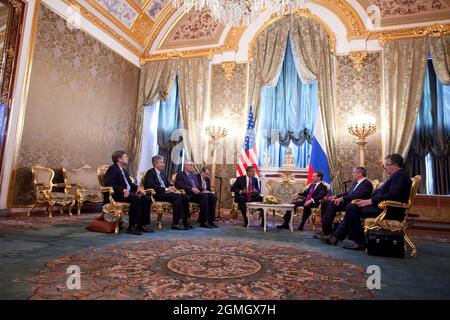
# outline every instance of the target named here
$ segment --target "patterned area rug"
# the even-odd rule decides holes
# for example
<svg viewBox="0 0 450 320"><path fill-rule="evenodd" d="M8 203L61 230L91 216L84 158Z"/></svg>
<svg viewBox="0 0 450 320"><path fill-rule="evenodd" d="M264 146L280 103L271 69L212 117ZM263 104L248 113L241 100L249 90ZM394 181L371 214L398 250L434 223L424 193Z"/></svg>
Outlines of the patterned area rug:
<svg viewBox="0 0 450 320"><path fill-rule="evenodd" d="M34 285L34 293L29 299L374 299L373 295L367 288L363 268L335 258L289 245L238 240L226 238L201 238L193 239L152 240L139 241L94 249L75 255L47 261L45 270L36 271L34 276L30 280ZM66 284L68 275L66 271L69 265L79 266L81 271L81 290L68 290Z"/></svg>
<svg viewBox="0 0 450 320"><path fill-rule="evenodd" d="M76 215L70 216L65 212L63 216L58 213L54 213L52 219L47 216L39 215L33 215L29 217L25 216L7 217L0 217L0 230L23 230L35 228L44 227L50 225L69 224L81 222L86 222L86 225L96 217L100 215L99 213L86 214L84 213L79 216Z"/></svg>

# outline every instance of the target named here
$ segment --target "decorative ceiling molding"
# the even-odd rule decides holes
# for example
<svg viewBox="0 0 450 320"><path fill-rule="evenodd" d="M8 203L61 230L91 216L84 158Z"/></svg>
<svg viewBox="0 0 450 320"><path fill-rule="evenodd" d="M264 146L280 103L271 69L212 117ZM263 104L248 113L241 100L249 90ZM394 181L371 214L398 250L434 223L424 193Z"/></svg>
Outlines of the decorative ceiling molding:
<svg viewBox="0 0 450 320"><path fill-rule="evenodd" d="M208 10L204 10L199 12L194 11L189 14L184 15L178 22L174 23L170 29L166 33L163 39L158 46L158 50L162 50L178 48L186 48L200 46L213 46L218 44L225 28L216 21L213 18Z"/></svg>
<svg viewBox="0 0 450 320"><path fill-rule="evenodd" d="M95 25L108 34L113 38L120 44L137 56L141 56L141 51L118 33L107 24L80 4L77 0L64 0L64 2L76 9L78 11L88 20Z"/></svg>
<svg viewBox="0 0 450 320"><path fill-rule="evenodd" d="M78 0L63 0L68 4L74 6L84 17L109 35L125 48L140 58L141 63L176 58L184 58L202 56L210 56L228 51L238 51L240 40L245 28L232 28L225 34L228 29L224 27L213 36L202 38L198 36L190 39L171 41L171 37L183 21L185 13L171 6L171 0L121 0L107 1L85 0L87 8ZM363 21L369 17L364 15L361 8L367 10L370 5L392 3L397 7L391 14L396 17L398 7L406 4L398 0L357 0L361 7L358 6L359 13L350 1L342 0L310 0L311 5L322 7L335 16L343 25L347 31L347 41L380 39L384 43L393 39L433 35L434 34L448 34L448 24L407 28L403 23L402 28L393 29L382 28L376 31L367 30ZM302 10L299 14L315 20L326 30L330 37L332 48L334 51L336 46L335 30L331 30L327 19L320 14L312 13L307 10ZM425 8L416 8L416 16L413 9L411 16L415 19L421 10L428 14L431 10L429 6ZM427 4L431 1L435 1L450 6L450 0L425 0ZM281 18L272 16L262 28ZM438 19L435 8L433 8L433 19ZM254 43L250 43L249 48L250 55ZM414 3L420 0L410 0L409 3ZM254 38L261 32L259 29ZM219 43L225 37L224 43ZM175 14L179 15L175 19Z"/></svg>
<svg viewBox="0 0 450 320"><path fill-rule="evenodd" d="M359 3L367 12L370 7L379 8L379 26L382 27L408 24L430 22L448 19L450 16L450 0L411 0L407 1L401 0L357 0Z"/></svg>
<svg viewBox="0 0 450 320"><path fill-rule="evenodd" d="M382 45L394 40L403 39L413 38L427 36L435 36L450 35L450 24L434 24L432 25L424 26L420 27L406 28L397 29L385 31L371 32L368 39L378 39Z"/></svg>

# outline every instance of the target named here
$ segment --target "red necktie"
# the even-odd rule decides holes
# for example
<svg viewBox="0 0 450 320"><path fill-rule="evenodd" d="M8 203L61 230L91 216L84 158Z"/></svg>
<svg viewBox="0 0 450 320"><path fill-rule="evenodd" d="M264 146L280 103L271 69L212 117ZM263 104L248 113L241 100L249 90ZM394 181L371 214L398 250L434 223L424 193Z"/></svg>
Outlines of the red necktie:
<svg viewBox="0 0 450 320"><path fill-rule="evenodd" d="M306 199L306 201L308 201L312 199L312 195L313 195L316 185L315 183L313 186L313 187L309 193Z"/></svg>
<svg viewBox="0 0 450 320"><path fill-rule="evenodd" d="M251 200L252 186L252 182L251 180L253 179L249 178L247 194L247 202Z"/></svg>

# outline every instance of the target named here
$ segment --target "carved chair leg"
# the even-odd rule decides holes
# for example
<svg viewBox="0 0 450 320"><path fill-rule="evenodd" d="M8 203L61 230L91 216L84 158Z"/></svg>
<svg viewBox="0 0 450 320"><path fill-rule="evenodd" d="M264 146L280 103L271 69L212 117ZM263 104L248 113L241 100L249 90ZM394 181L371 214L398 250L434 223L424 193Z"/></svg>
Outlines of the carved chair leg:
<svg viewBox="0 0 450 320"><path fill-rule="evenodd" d="M27 214L27 215L29 218L33 210L37 207L38 203L37 201L32 208Z"/></svg>
<svg viewBox="0 0 450 320"><path fill-rule="evenodd" d="M159 229L162 229L162 222L161 224L163 212L162 208L157 208L157 225Z"/></svg>
<svg viewBox="0 0 450 320"><path fill-rule="evenodd" d="M122 213L123 212L120 211L116 212L116 219L115 234L119 234L120 228L120 222L122 217Z"/></svg>
<svg viewBox="0 0 450 320"><path fill-rule="evenodd" d="M64 206L62 203L59 207L60 216L61 215L65 214L64 213L64 209L63 211Z"/></svg>
<svg viewBox="0 0 450 320"><path fill-rule="evenodd" d="M404 234L404 238L406 242L407 246L409 246L411 253L410 253L412 257L416 257L417 253L417 250L415 244L413 242L406 233L405 231Z"/></svg>
<svg viewBox="0 0 450 320"><path fill-rule="evenodd" d="M75 200L74 200L70 202L68 206L68 210L69 216L72 216L72 208L73 208L75 204Z"/></svg>
<svg viewBox="0 0 450 320"><path fill-rule="evenodd" d="M48 213L49 217L50 218L54 217L52 215L53 207L54 203L52 202L50 202L47 208Z"/></svg>
<svg viewBox="0 0 450 320"><path fill-rule="evenodd" d="M78 200L77 203L77 215L81 215L81 208L84 202L82 200Z"/></svg>

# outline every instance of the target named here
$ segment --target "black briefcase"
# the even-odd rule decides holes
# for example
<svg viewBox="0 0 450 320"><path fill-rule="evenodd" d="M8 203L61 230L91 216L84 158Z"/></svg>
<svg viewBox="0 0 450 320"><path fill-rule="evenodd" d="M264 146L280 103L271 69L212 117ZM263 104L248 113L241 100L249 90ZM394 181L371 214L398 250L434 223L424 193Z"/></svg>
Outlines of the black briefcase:
<svg viewBox="0 0 450 320"><path fill-rule="evenodd" d="M403 232L394 232L386 230L369 230L367 234L367 252L369 255L389 257L393 257L404 258L404 237Z"/></svg>

